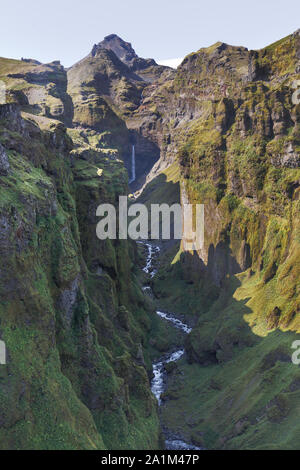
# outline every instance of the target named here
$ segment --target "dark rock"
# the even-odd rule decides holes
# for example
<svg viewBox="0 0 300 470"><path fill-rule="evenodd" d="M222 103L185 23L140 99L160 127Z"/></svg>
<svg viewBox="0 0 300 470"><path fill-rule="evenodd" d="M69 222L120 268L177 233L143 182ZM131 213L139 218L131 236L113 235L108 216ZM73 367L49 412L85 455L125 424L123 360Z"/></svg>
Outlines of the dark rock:
<svg viewBox="0 0 300 470"><path fill-rule="evenodd" d="M0 143L0 176L7 176L9 172L10 168L10 166L6 152L3 146Z"/></svg>
<svg viewBox="0 0 300 470"><path fill-rule="evenodd" d="M300 166L300 156L298 152L294 149L292 143L290 143L290 144L286 146L283 153L272 156L271 160L272 164L276 167L293 168L299 168Z"/></svg>
<svg viewBox="0 0 300 470"><path fill-rule="evenodd" d="M281 314L281 310L277 307L275 307L269 314L267 318L268 326L269 329L277 328L278 326Z"/></svg>
<svg viewBox="0 0 300 470"><path fill-rule="evenodd" d="M114 33L105 37L103 41L93 47L92 52L92 56L95 57L99 49L105 49L112 50L120 60L133 70L143 69L152 66L157 66L156 62L152 59L143 59L138 56L130 43L126 42Z"/></svg>
<svg viewBox="0 0 300 470"><path fill-rule="evenodd" d="M62 320L65 327L70 328L73 318L73 314L78 292L79 284L79 279L77 276L74 281L70 284L69 288L63 290L59 299L58 308L61 313Z"/></svg>

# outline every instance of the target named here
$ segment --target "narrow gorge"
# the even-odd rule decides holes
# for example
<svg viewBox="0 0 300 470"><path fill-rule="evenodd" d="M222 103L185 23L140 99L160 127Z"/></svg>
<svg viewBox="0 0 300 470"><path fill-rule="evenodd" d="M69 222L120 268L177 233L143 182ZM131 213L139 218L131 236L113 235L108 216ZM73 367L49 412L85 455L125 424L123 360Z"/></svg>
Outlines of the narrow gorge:
<svg viewBox="0 0 300 470"><path fill-rule="evenodd" d="M153 378L151 382L151 391L156 398L159 406L162 405L161 395L165 392L167 383L167 371L166 367L170 364L175 363L182 358L185 353L182 344L180 349L170 352L159 359L154 361L152 365L153 369ZM159 246L147 243L139 242L142 246L146 247L148 254L147 252L146 264L143 270L151 279L156 275L156 271L153 265L155 261L159 262L158 258L161 250ZM165 448L171 450L202 450L202 449L185 442L180 439L181 436L176 435L172 435L168 429L164 429L165 441ZM173 315L169 313L162 312L158 310L156 312L159 317L167 321L175 328L177 328L187 334L191 333L192 329L190 328L180 320ZM151 287L147 284L143 286L144 293L145 292L152 297L153 293Z"/></svg>
<svg viewBox="0 0 300 470"><path fill-rule="evenodd" d="M6 90L5 101L0 107L0 339L6 347L6 363L0 366L0 449L86 450L191 449L299 449L300 369L292 361L292 344L300 338L300 107L295 91L300 78L300 30L256 52L220 42L187 55L176 70L139 57L130 44L113 33L94 46L89 54L67 70L59 61L44 64L32 59L0 59L0 80ZM150 209L152 204L204 204L204 246L198 251L185 251L180 240L98 239L96 234L98 205L107 203L118 209L120 196L127 196L129 205L139 203Z"/></svg>

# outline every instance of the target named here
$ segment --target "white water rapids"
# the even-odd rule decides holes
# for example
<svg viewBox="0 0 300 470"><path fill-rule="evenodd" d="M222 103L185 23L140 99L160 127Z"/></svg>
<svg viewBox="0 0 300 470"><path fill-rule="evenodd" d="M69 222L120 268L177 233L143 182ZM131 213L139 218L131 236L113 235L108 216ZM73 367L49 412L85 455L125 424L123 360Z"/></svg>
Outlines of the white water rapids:
<svg viewBox="0 0 300 470"><path fill-rule="evenodd" d="M151 384L151 389L153 393L157 399L159 405L162 405L161 396L164 390L164 386L165 364L178 361L184 354L184 348L173 353L157 362L153 363L153 371L154 377Z"/></svg>
<svg viewBox="0 0 300 470"><path fill-rule="evenodd" d="M166 385L165 380L167 374L166 372L165 365L172 362L176 362L182 358L185 353L185 349L181 348L178 350L170 353L161 358L157 361L153 363L153 379L151 383L151 389L158 402L160 407L162 404L161 396L165 390ZM147 257L146 264L143 270L151 279L156 275L157 269L153 264L154 258L158 258L161 248L145 241L139 241L138 244L143 245L147 251ZM185 442L176 436L168 437L165 442L167 450L202 450L202 449ZM176 328L180 329L186 334L191 333L192 329L187 325L170 313L166 313L161 311L156 311L157 315L169 322ZM152 290L149 285L145 285L143 288L144 293L152 294Z"/></svg>
<svg viewBox="0 0 300 470"><path fill-rule="evenodd" d="M177 328L182 330L187 334L191 333L192 329L178 319L176 318L171 314L158 311L157 312L157 313L160 317L169 321Z"/></svg>
<svg viewBox="0 0 300 470"><path fill-rule="evenodd" d="M147 258L145 267L142 270L152 278L154 277L157 272L157 271L153 266L153 258L156 254L157 257L160 252L160 248L149 243L143 242L138 242L139 244L144 245L147 249ZM146 289L150 289L150 286L145 286Z"/></svg>

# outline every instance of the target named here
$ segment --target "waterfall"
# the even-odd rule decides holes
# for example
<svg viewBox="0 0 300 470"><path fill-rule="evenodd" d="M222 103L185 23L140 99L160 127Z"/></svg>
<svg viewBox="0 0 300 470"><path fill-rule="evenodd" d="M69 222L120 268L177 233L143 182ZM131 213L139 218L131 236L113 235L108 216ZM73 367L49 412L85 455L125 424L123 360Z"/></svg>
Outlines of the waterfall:
<svg viewBox="0 0 300 470"><path fill-rule="evenodd" d="M133 145L132 148L132 173L131 178L129 182L129 184L133 183L136 179L136 162L135 149L135 145Z"/></svg>

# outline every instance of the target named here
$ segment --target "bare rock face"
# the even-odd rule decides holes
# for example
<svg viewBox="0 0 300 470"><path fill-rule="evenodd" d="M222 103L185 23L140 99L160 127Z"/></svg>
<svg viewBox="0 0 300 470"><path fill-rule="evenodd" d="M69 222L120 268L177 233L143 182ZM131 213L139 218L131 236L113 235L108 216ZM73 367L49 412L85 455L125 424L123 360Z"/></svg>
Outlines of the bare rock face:
<svg viewBox="0 0 300 470"><path fill-rule="evenodd" d="M94 57L100 49L112 50L118 58L130 68L130 69L135 70L144 69L151 66L158 66L153 59L144 59L139 57L136 53L131 44L125 41L115 34L110 35L105 37L103 41L93 47L92 54Z"/></svg>
<svg viewBox="0 0 300 470"><path fill-rule="evenodd" d="M9 103L17 103L21 106L26 106L28 111L33 113L33 114L64 121L67 125L71 125L72 115L72 103L70 97L66 94L67 84L67 72L59 61L54 61L48 64L41 64L37 61L24 59L18 62L13 67L8 59L2 59L3 66L7 82L8 96ZM17 90L13 85L16 81L18 84Z"/></svg>
<svg viewBox="0 0 300 470"><path fill-rule="evenodd" d="M0 176L6 176L8 173L10 169L10 166L6 152L3 146L0 143Z"/></svg>
<svg viewBox="0 0 300 470"><path fill-rule="evenodd" d="M59 301L59 310L62 315L62 320L66 328L70 328L73 318L74 309L76 302L79 284L79 276L78 276L70 283L69 288L64 289L61 294Z"/></svg>
<svg viewBox="0 0 300 470"><path fill-rule="evenodd" d="M98 44L95 44L89 56L93 58L100 57L103 51L110 51L128 68L131 73L134 73L136 78L150 84L156 82L161 77L173 71L171 68L157 64L153 58L145 59L138 56L130 43L125 41L115 34L111 34Z"/></svg>
<svg viewBox="0 0 300 470"><path fill-rule="evenodd" d="M284 148L282 153L274 156L271 160L274 166L278 167L293 168L295 169L300 167L300 157L299 152L296 151L293 146L292 143L290 143Z"/></svg>

